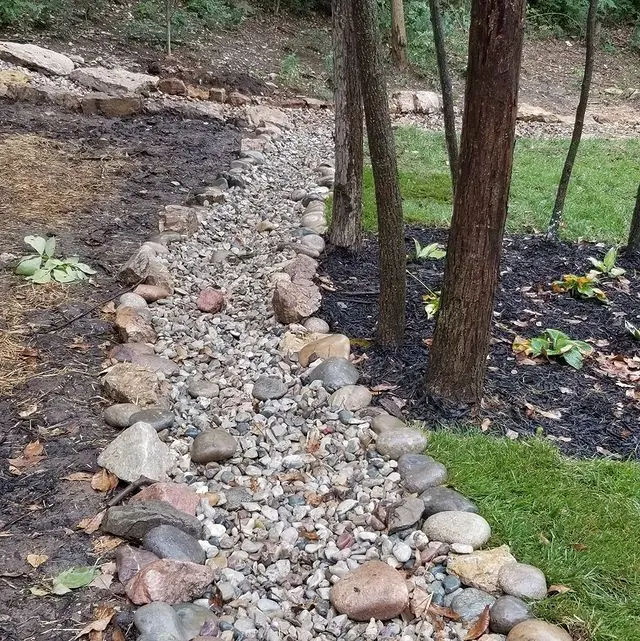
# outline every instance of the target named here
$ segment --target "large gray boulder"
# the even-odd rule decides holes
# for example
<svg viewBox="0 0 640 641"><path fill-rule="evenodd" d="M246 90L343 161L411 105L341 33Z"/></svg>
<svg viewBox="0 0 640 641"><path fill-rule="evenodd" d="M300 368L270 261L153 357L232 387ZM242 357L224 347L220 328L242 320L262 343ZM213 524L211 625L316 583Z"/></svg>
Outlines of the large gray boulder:
<svg viewBox="0 0 640 641"><path fill-rule="evenodd" d="M53 75L67 76L74 70L74 64L72 60L64 55L36 45L27 43L0 42L0 59L8 61L33 70L40 71Z"/></svg>

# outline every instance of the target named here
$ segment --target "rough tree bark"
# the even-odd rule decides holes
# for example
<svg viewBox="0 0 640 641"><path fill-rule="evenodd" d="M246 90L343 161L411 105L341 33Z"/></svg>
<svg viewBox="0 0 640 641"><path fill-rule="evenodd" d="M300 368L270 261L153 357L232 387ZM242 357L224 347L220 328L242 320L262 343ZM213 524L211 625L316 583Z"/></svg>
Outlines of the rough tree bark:
<svg viewBox="0 0 640 641"><path fill-rule="evenodd" d="M518 83L523 40L525 0L473 0L469 41L469 56L457 186L448 245L441 304L432 345L426 383L428 394L445 402L458 403L476 403L480 400L486 371L495 291L497 284L512 165L517 107Z"/></svg>
<svg viewBox="0 0 640 641"><path fill-rule="evenodd" d="M449 160L453 192L455 193L457 176L458 146L455 123L453 95L451 79L447 61L441 8L439 0L429 0L430 12L440 81L443 101L443 110L445 130L445 136Z"/></svg>
<svg viewBox="0 0 640 641"><path fill-rule="evenodd" d="M391 0L392 16L391 43L391 54L393 62L398 66L402 67L406 65L407 59L407 55L406 51L407 47L406 24L405 20L403 0Z"/></svg>
<svg viewBox="0 0 640 641"><path fill-rule="evenodd" d="M329 234L330 242L337 246L355 250L360 249L362 238L362 188L363 166L363 112L360 82L356 60L357 56L353 20L352 4L350 0L332 0L334 52L335 154L335 172L332 219Z"/></svg>
<svg viewBox="0 0 640 641"><path fill-rule="evenodd" d="M401 200L398 178L394 138L390 119L386 84L378 28L376 0L352 0L357 52L364 106L367 135L375 186L380 254L380 295L378 329L378 341L384 345L397 345L402 341L405 326L406 254Z"/></svg>
<svg viewBox="0 0 640 641"><path fill-rule="evenodd" d="M555 201L547 231L547 238L552 241L559 237L559 228L562 220L566 196L573 168L579 147L584 126L584 120L589 96L594 64L598 0L590 0L587 21L585 68L582 83L580 97L577 109L572 137L559 184Z"/></svg>
<svg viewBox="0 0 640 641"><path fill-rule="evenodd" d="M639 184L636 201L631 223L627 246L627 253L640 253L640 186Z"/></svg>

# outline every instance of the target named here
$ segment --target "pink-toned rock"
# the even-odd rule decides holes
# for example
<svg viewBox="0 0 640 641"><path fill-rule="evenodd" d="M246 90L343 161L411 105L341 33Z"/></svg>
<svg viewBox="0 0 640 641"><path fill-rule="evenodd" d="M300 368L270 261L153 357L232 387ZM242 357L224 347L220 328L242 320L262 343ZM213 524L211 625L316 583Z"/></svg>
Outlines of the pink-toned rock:
<svg viewBox="0 0 640 641"><path fill-rule="evenodd" d="M219 290L211 288L206 288L200 292L196 303L199 310L208 313L218 313L223 310L226 304L224 294Z"/></svg>
<svg viewBox="0 0 640 641"><path fill-rule="evenodd" d="M128 545L122 545L117 548L115 556L116 567L119 581L124 585L134 577L141 569L160 559L152 552L142 549L134 548Z"/></svg>
<svg viewBox="0 0 640 641"><path fill-rule="evenodd" d="M132 497L131 501L139 501L156 500L168 503L177 509L194 516L200 500L199 496L185 484L175 483L156 483L143 489Z"/></svg>
<svg viewBox="0 0 640 641"><path fill-rule="evenodd" d="M125 589L127 595L132 602L139 605L157 601L173 604L188 602L200 596L212 582L214 578L214 569L190 562L163 559L149 564L139 572L126 584Z"/></svg>
<svg viewBox="0 0 640 641"><path fill-rule="evenodd" d="M290 276L292 282L301 281L309 281L313 279L316 273L318 266L317 260L305 255L299 255L289 262L283 271Z"/></svg>
<svg viewBox="0 0 640 641"><path fill-rule="evenodd" d="M148 311L146 310L146 314L140 310L132 307L120 307L116 313L115 326L118 334L121 340L126 343L130 342L143 343L153 343L157 340L157 335L151 324Z"/></svg>
<svg viewBox="0 0 640 641"><path fill-rule="evenodd" d="M156 285L141 284L135 288L134 292L144 298L148 303L167 298L171 293L168 289L162 286Z"/></svg>
<svg viewBox="0 0 640 641"><path fill-rule="evenodd" d="M298 323L312 315L321 307L321 297L319 288L311 281L298 280L294 282L283 281L277 281L273 296L272 303L276 318L282 324Z"/></svg>
<svg viewBox="0 0 640 641"><path fill-rule="evenodd" d="M108 354L109 358L123 362L133 362L138 356L145 355L154 355L154 347L145 343L131 342L124 344L118 344L111 348Z"/></svg>
<svg viewBox="0 0 640 641"><path fill-rule="evenodd" d="M331 602L337 611L356 621L368 621L372 618L380 620L386 620L396 617L407 607L409 600L409 594L405 579L400 573L382 561L370 561L365 563L357 569L348 573L331 588L330 597Z"/></svg>

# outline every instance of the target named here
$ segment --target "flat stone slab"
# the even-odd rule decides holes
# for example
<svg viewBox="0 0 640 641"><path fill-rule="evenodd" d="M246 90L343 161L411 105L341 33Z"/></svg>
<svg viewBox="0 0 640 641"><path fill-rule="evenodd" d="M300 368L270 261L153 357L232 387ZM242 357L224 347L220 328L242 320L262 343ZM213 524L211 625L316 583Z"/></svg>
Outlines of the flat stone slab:
<svg viewBox="0 0 640 641"><path fill-rule="evenodd" d="M73 71L75 66L72 60L64 55L36 45L11 42L0 42L0 58L27 68L55 75L67 76Z"/></svg>
<svg viewBox="0 0 640 641"><path fill-rule="evenodd" d="M123 68L108 69L104 67L82 67L70 73L70 79L79 84L88 88L108 94L119 93L127 93L138 94L155 87L158 82L158 77L145 74L131 72Z"/></svg>

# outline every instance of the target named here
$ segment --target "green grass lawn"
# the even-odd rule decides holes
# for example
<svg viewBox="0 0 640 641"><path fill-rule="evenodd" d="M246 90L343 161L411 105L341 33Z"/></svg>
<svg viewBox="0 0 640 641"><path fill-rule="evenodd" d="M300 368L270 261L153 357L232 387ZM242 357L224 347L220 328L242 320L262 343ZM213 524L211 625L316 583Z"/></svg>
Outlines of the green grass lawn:
<svg viewBox="0 0 640 641"><path fill-rule="evenodd" d="M634 463L599 460L572 460L561 456L555 447L541 439L514 441L493 438L480 433L458 434L442 431L431 434L428 452L448 467L452 486L478 503L481 513L493 525L492 545L509 544L518 561L532 564L544 571L550 584L565 585L574 591L549 598L537 606L537 613L541 618L570 625L575 639L593 639L597 641L629 641L640 638L640 466Z"/></svg>
<svg viewBox="0 0 640 641"><path fill-rule="evenodd" d="M565 209L565 225L562 229L563 238L574 240L579 238L610 243L625 242L640 177L640 139L584 139L581 145L569 188ZM443 135L426 132L414 127L404 127L395 131L405 221L432 226L448 226L451 214L451 190ZM510 231L546 230L569 140L522 139L517 142L507 226ZM375 200L371 168L366 167L364 179L364 226L372 232L376 227Z"/></svg>

